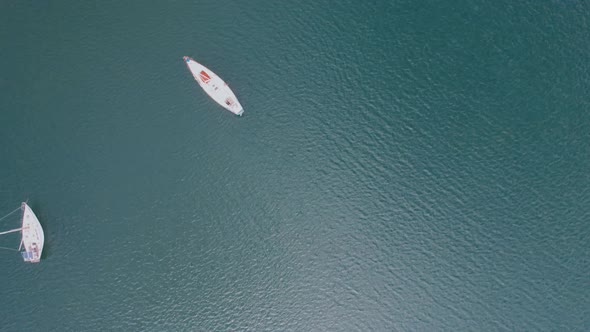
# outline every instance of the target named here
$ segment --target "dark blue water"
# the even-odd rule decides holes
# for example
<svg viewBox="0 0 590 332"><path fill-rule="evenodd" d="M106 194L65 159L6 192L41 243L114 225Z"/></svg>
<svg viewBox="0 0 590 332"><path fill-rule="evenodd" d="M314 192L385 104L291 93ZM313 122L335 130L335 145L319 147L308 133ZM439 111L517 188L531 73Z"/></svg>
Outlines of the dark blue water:
<svg viewBox="0 0 590 332"><path fill-rule="evenodd" d="M46 244L41 264L24 264L16 252L0 250L0 331L8 331L526 331L587 331L590 327L590 79L589 4L573 1L486 1L255 2L78 2L0 1L0 216L11 211L27 198L45 228ZM246 111L238 118L218 106L201 91L181 60L185 54L204 64L229 82ZM0 237L0 246L18 248L18 233ZM0 221L0 231L19 226L17 215Z"/></svg>

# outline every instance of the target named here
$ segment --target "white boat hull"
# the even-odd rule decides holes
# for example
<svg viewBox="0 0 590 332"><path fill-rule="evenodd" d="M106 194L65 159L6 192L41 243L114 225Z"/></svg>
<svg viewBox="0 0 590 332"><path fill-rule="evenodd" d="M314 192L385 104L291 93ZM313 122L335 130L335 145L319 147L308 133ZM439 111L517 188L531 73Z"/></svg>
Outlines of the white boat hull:
<svg viewBox="0 0 590 332"><path fill-rule="evenodd" d="M23 246L25 251L21 253L25 262L35 263L40 261L44 243L44 233L39 221L33 211L26 203L22 203L23 215L21 234L22 234L22 241L21 245Z"/></svg>
<svg viewBox="0 0 590 332"><path fill-rule="evenodd" d="M215 101L220 105L229 111L237 115L242 115L244 111L241 105L232 91L226 83L222 79L209 69L185 55L183 59L194 78L205 92Z"/></svg>

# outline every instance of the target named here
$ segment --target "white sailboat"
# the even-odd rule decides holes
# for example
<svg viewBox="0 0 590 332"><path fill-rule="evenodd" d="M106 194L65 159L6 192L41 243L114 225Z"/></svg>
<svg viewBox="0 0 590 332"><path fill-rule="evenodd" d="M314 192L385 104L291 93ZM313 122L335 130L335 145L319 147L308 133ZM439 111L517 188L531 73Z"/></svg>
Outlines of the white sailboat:
<svg viewBox="0 0 590 332"><path fill-rule="evenodd" d="M243 108L230 88L221 78L209 69L187 56L184 56L183 59L194 78L205 92L215 101L224 108L237 115L241 116L244 112Z"/></svg>
<svg viewBox="0 0 590 332"><path fill-rule="evenodd" d="M21 228L14 229L2 232L0 232L0 235L17 232L21 231L21 240L18 251L20 251L24 261L27 262L36 263L40 261L44 244L44 233L39 221L34 213L27 203L23 202L20 208L23 212ZM18 209L9 214L9 215L17 211ZM25 250L21 252L21 248Z"/></svg>

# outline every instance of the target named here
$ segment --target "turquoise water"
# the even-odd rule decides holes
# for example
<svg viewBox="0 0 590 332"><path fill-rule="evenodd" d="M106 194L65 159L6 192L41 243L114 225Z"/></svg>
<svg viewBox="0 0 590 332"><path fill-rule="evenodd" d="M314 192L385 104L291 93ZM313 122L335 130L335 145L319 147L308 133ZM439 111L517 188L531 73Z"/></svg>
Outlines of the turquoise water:
<svg viewBox="0 0 590 332"><path fill-rule="evenodd" d="M587 331L590 326L590 131L589 4L581 1L435 1L305 2L239 1L169 2L147 5L143 2L0 1L0 134L2 165L0 176L0 216L27 199L45 228L46 245L42 264L24 264L16 252L0 251L0 331L8 331L380 331ZM181 60L185 54L204 64L229 82L246 111L238 118L218 106L201 91ZM0 246L18 247L18 235L1 236ZM18 215L0 222L0 231L18 226Z"/></svg>

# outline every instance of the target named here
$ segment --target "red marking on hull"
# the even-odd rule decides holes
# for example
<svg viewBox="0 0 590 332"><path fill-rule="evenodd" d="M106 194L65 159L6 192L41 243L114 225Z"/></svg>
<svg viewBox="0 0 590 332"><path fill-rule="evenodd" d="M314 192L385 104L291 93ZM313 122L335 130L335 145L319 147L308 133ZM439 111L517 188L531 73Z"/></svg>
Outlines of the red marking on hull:
<svg viewBox="0 0 590 332"><path fill-rule="evenodd" d="M205 71L201 71L199 76L200 76L201 81L204 83L208 83L209 79L210 81L210 77Z"/></svg>

